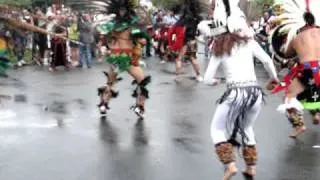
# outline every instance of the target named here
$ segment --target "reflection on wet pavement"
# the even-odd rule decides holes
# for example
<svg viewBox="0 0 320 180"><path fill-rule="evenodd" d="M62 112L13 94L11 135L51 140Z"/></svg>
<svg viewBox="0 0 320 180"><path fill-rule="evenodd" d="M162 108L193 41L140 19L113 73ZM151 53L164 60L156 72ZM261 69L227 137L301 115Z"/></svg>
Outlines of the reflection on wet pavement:
<svg viewBox="0 0 320 180"><path fill-rule="evenodd" d="M145 129L144 121L142 120L138 120L136 124L135 123L134 133L133 138L134 136L134 145L138 147L143 146L149 145L148 144L148 138L147 133Z"/></svg>
<svg viewBox="0 0 320 180"><path fill-rule="evenodd" d="M105 142L112 145L116 145L118 142L118 137L116 129L114 129L108 121L106 117L102 117L100 123L100 138Z"/></svg>
<svg viewBox="0 0 320 180"><path fill-rule="evenodd" d="M26 103L27 102L27 98L26 95L14 95L14 101L18 103Z"/></svg>
<svg viewBox="0 0 320 180"><path fill-rule="evenodd" d="M76 70L68 72L59 71L54 74L43 71L34 71L33 67L27 67L25 71L15 71L13 75L20 78L19 82L0 78L1 94L11 96L12 99L1 99L0 118L0 180L107 180L219 180L223 172L223 167L217 159L210 136L210 123L217 98L223 93L224 85L213 87L209 87L188 78L192 75L192 66L183 71L187 74L183 79L182 83L176 84L173 80L172 74L163 73L162 69L168 68L167 72L173 72L174 64L167 64L165 68L155 64L151 72L146 71L155 77L150 86L150 98L147 102L147 118L143 121L137 121L135 114L129 110L134 100L131 96L134 87L130 85L132 80L127 74L123 74L124 80L118 83L116 89L120 91L120 96L111 103L111 109L107 117L101 118L97 109L98 98L96 94L96 88L106 81L100 72L108 68L103 65L87 70ZM287 137L291 128L284 117L280 114L275 113L276 106L281 103L281 97L269 96L267 105L263 109L255 127L259 153L257 179L262 180L317 180L320 176L320 149L312 147L320 144L320 136L319 127L311 126L311 122L307 121L308 131L296 143ZM245 166L240 158L237 162L239 170ZM240 172L233 180L239 180L243 179ZM265 71L261 71L260 76L265 75Z"/></svg>

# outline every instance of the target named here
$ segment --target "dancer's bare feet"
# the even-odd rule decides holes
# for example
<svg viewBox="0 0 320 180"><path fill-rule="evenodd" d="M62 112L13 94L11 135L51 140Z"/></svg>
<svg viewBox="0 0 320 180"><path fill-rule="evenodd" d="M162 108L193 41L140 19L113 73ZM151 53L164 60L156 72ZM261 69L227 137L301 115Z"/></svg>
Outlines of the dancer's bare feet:
<svg viewBox="0 0 320 180"><path fill-rule="evenodd" d="M248 166L244 172L243 170L243 176L244 176L246 180L253 180L255 175L256 175L256 167L254 166L249 166L249 168Z"/></svg>
<svg viewBox="0 0 320 180"><path fill-rule="evenodd" d="M289 137L293 138L297 138L297 137L305 132L306 128L306 126L302 126L294 128L294 130L290 135Z"/></svg>
<svg viewBox="0 0 320 180"><path fill-rule="evenodd" d="M238 170L236 166L235 162L233 162L227 165L224 173L223 180L230 180L232 176L234 176L237 172Z"/></svg>
<svg viewBox="0 0 320 180"><path fill-rule="evenodd" d="M52 72L56 71L55 70L55 68L49 67L49 71Z"/></svg>
<svg viewBox="0 0 320 180"><path fill-rule="evenodd" d="M181 76L177 75L174 77L174 81L176 82L180 82L181 80Z"/></svg>

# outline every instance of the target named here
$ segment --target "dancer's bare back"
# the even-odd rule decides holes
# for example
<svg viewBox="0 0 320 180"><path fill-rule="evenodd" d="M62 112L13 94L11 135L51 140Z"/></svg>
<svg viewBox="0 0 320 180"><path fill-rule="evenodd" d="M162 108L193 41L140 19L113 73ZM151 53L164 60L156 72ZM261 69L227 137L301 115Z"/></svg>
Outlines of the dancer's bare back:
<svg viewBox="0 0 320 180"><path fill-rule="evenodd" d="M320 60L320 28L313 28L304 31L298 34L296 38L291 42L287 51L287 55L296 53L300 59L300 63L305 63L303 62L309 61Z"/></svg>

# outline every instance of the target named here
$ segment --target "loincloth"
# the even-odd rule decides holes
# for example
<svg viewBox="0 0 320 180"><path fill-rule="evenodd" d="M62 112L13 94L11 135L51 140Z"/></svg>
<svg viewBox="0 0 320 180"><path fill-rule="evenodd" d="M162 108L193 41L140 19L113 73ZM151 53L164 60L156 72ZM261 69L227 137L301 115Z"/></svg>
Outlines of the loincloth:
<svg viewBox="0 0 320 180"><path fill-rule="evenodd" d="M304 87L304 91L298 95L298 99L301 103L305 109L311 110L318 109L320 108L320 61L308 61L310 62L306 62L303 64L298 64L293 67L290 71L284 78L284 84L275 88L273 91L274 94L283 90L288 91L289 85L290 85L292 80L296 78L299 80Z"/></svg>
<svg viewBox="0 0 320 180"><path fill-rule="evenodd" d="M126 49L119 48L117 49L111 49L111 53L106 59L107 62L111 64L116 66L119 70L120 72L127 71L129 70L130 66L139 66L139 61L141 57L142 53L142 48L138 45L131 49L130 48Z"/></svg>

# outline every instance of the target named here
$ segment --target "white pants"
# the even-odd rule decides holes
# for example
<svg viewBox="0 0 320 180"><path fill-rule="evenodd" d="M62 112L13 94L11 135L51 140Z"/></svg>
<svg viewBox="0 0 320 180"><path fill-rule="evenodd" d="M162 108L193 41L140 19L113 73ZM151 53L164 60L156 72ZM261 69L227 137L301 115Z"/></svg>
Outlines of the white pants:
<svg viewBox="0 0 320 180"><path fill-rule="evenodd" d="M211 125L211 137L214 144L222 143L223 142L227 142L231 137L231 135L232 131L228 133L227 127L228 121L230 118L229 113L229 109L232 108L233 103L230 102L234 101L237 105L237 103L241 103L242 98L246 98L246 96L242 97L243 96L239 96L235 97L238 92L235 92L238 90L233 90L230 94L228 98L221 104L219 104L213 117ZM262 93L258 98L254 105L253 104L252 108L245 112L245 116L244 116L246 124L245 123L244 131L248 139L246 140L245 144L248 145L255 145L256 143L253 128L254 123L261 109L262 103Z"/></svg>

